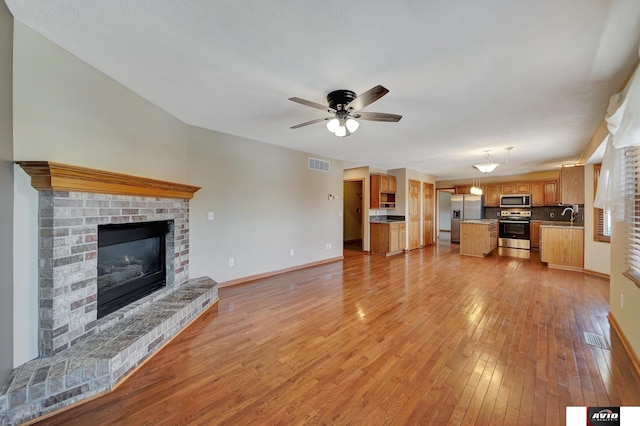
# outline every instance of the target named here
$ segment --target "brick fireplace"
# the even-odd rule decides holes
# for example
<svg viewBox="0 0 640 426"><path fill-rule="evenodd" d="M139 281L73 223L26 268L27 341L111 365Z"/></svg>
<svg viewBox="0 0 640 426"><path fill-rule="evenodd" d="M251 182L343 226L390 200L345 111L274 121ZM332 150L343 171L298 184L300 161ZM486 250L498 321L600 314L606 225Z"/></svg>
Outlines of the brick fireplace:
<svg viewBox="0 0 640 426"><path fill-rule="evenodd" d="M207 308L217 301L217 284L208 277L189 280L189 202L198 187L48 162L17 162L31 177L32 184L39 192L39 283L39 358L15 369L8 381L0 390L0 424L11 424L34 418L110 389ZM166 233L163 237L166 275L164 287L98 319L98 269L97 262L99 226L115 224L154 223L166 223Z"/></svg>

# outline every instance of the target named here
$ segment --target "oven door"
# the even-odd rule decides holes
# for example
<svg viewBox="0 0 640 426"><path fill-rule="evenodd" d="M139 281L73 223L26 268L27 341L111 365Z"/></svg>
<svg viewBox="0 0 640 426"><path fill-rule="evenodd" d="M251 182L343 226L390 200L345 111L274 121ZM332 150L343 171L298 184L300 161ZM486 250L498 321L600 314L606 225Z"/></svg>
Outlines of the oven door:
<svg viewBox="0 0 640 426"><path fill-rule="evenodd" d="M508 247L515 248L530 249L530 221L520 220L499 220L499 236L498 245L501 247Z"/></svg>

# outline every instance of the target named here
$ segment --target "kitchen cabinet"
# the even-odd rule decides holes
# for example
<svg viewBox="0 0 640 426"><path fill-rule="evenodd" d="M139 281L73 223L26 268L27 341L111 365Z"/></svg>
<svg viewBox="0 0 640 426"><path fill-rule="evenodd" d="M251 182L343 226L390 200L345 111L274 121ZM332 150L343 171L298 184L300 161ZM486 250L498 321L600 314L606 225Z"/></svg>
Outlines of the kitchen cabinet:
<svg viewBox="0 0 640 426"><path fill-rule="evenodd" d="M394 176L379 174L372 174L370 177L370 209L395 209L395 204L396 180Z"/></svg>
<svg viewBox="0 0 640 426"><path fill-rule="evenodd" d="M383 254L388 256L400 253L405 250L406 244L406 222L372 222L370 225L370 252L374 254Z"/></svg>
<svg viewBox="0 0 640 426"><path fill-rule="evenodd" d="M585 201L584 190L585 183L584 182L584 166L576 166L570 167L566 166L561 168L560 175L560 204L565 205L573 205L578 204L583 205Z"/></svg>
<svg viewBox="0 0 640 426"><path fill-rule="evenodd" d="M498 241L498 231L497 220L473 220L471 221L462 221L460 228L460 254L464 255L481 257L489 254L497 247Z"/></svg>
<svg viewBox="0 0 640 426"><path fill-rule="evenodd" d="M499 207L500 198L501 192L501 186L498 184L488 184L482 186L483 192L484 205L487 207Z"/></svg>
<svg viewBox="0 0 640 426"><path fill-rule="evenodd" d="M558 195L558 179L553 179L555 180L550 180L544 181L544 206L554 206L559 204Z"/></svg>
<svg viewBox="0 0 640 426"><path fill-rule="evenodd" d="M516 194L530 194L531 192L531 183L529 182L517 182L514 184L515 188Z"/></svg>
<svg viewBox="0 0 640 426"><path fill-rule="evenodd" d="M455 186L454 189L455 194L470 194L471 186Z"/></svg>
<svg viewBox="0 0 640 426"><path fill-rule="evenodd" d="M530 223L530 244L531 248L539 248L540 244L540 231L541 221L533 221L533 219Z"/></svg>
<svg viewBox="0 0 640 426"><path fill-rule="evenodd" d="M532 207L545 206L545 194L544 190L545 186L543 181L535 181L531 183L531 203Z"/></svg>
<svg viewBox="0 0 640 426"><path fill-rule="evenodd" d="M531 187L530 182L506 182L501 184L501 194L509 195L514 194L531 194Z"/></svg>
<svg viewBox="0 0 640 426"><path fill-rule="evenodd" d="M510 194L514 194L516 193L515 184L513 183L502 183L501 186L501 194L509 195Z"/></svg>
<svg viewBox="0 0 640 426"><path fill-rule="evenodd" d="M536 181L531 182L531 201L532 207L549 206L558 206L558 193L557 189L558 185L558 180Z"/></svg>
<svg viewBox="0 0 640 426"><path fill-rule="evenodd" d="M540 230L540 260L548 264L549 267L574 270L582 270L584 263L584 228L576 226L541 225Z"/></svg>

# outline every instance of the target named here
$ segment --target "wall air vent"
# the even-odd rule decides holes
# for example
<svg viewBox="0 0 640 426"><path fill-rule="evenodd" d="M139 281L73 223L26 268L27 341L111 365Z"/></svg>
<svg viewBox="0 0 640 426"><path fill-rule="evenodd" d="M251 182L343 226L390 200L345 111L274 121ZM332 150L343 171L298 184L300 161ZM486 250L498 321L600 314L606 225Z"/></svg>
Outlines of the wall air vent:
<svg viewBox="0 0 640 426"><path fill-rule="evenodd" d="M312 170L322 171L327 173L330 172L330 162L325 160L316 159L316 158L309 157L308 160L308 168Z"/></svg>

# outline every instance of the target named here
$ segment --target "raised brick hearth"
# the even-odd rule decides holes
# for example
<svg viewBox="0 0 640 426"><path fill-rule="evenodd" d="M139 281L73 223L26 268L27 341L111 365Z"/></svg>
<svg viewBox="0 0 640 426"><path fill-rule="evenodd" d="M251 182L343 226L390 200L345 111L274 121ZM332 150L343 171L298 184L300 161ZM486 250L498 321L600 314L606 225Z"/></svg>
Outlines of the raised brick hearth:
<svg viewBox="0 0 640 426"><path fill-rule="evenodd" d="M28 162L20 164L32 177L32 184L39 192L39 357L15 369L6 383L0 387L0 424L16 424L46 414L92 396L109 390L202 312L217 301L217 284L208 277L189 280L189 199L198 188L45 162ZM166 221L170 224L166 239L166 287L98 320L97 315L97 249L98 225L104 224ZM96 183L96 175L107 183L102 186Z"/></svg>

